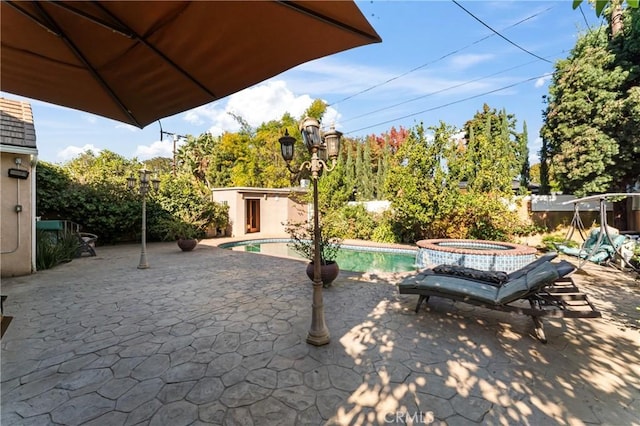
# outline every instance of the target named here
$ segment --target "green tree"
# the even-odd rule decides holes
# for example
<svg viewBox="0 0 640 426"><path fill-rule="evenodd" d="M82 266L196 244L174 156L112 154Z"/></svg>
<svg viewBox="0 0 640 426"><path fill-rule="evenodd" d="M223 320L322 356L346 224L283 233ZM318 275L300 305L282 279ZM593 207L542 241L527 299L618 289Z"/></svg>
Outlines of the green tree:
<svg viewBox="0 0 640 426"><path fill-rule="evenodd" d="M593 1L595 8L595 12L597 16L601 16L605 11L606 7L614 3L617 5L622 5L623 1L601 0L595 0ZM626 0L626 3L629 7L637 9L640 5L640 0ZM573 0L573 9L577 9L583 2L583 0Z"/></svg>
<svg viewBox="0 0 640 426"><path fill-rule="evenodd" d="M477 112L472 119L465 124L466 143L458 150L462 157L458 159L458 164L449 165L461 179L467 181L470 189L482 192L490 192L495 190L505 193L511 193L512 181L518 179L522 172L524 159L521 151L522 135L515 131L516 118L502 109L499 113L484 103L482 111Z"/></svg>
<svg viewBox="0 0 640 426"><path fill-rule="evenodd" d="M278 140L282 135L281 130L284 124L284 120L292 121L286 115L282 121L270 121L259 126L256 133L256 137L255 152L257 157L260 186L277 188L291 186L290 174L287 169L280 153L280 145ZM307 151L299 145L298 148Z"/></svg>
<svg viewBox="0 0 640 426"><path fill-rule="evenodd" d="M525 194L531 181L529 157L528 140L528 134L526 122L523 122L523 131L518 135L517 140L516 160L521 165L520 172L520 190L522 194Z"/></svg>
<svg viewBox="0 0 640 426"><path fill-rule="evenodd" d="M98 234L100 244L136 240L140 235L141 212L140 196L137 188L132 191L127 190L127 178L132 174L137 181L140 168L152 169L158 162L166 166L166 161L148 161L144 165L135 160L128 160L110 151L102 151L99 155L89 152L83 153L62 166L39 162L37 171L36 210L43 219L60 219L73 221L81 225L83 231ZM225 206L212 202L209 187L188 167L183 167L175 177L167 166L161 175L160 192L150 191L147 195L147 224L149 240L157 240L165 237L159 224L174 216L201 225L201 229L212 223L224 226L229 218Z"/></svg>
<svg viewBox="0 0 640 426"><path fill-rule="evenodd" d="M356 167L355 163L354 158L357 154L357 146L355 142L351 139L347 139L344 141L346 157L344 167L344 184L351 190L358 185L356 177Z"/></svg>
<svg viewBox="0 0 640 426"><path fill-rule="evenodd" d="M36 179L36 207L38 214L43 219L54 219L69 220L81 225L83 231L99 234L99 243L108 243L133 239L140 222L140 205L136 195L126 190L126 178L140 169L142 165L135 161L127 160L111 151L102 151L99 155L89 152L84 152L61 167L39 161ZM156 211L152 207L154 201L150 201L150 211ZM153 222L153 214L149 222Z"/></svg>
<svg viewBox="0 0 640 426"><path fill-rule="evenodd" d="M211 188L211 183L208 178L208 174L209 164L216 144L213 136L209 133L204 133L197 138L187 134L186 142L180 146L176 154L176 159L181 169L192 175L195 179Z"/></svg>
<svg viewBox="0 0 640 426"><path fill-rule="evenodd" d="M377 161L378 163L376 174L375 199L382 200L386 198L386 195L384 189L384 184L390 167L391 155L391 148L390 144L385 141L385 142L380 149Z"/></svg>
<svg viewBox="0 0 640 426"><path fill-rule="evenodd" d="M155 157L145 161L145 165L150 169L160 174L172 173L172 159L164 157Z"/></svg>
<svg viewBox="0 0 640 426"><path fill-rule="evenodd" d="M553 179L557 180L562 190L580 196L585 194L612 191L623 191L639 176L640 152L640 44L640 9L630 9L623 12L624 24L621 32L612 39L607 30L590 31L580 36L567 59L558 62L549 90L541 135L545 144L543 153L553 171Z"/></svg>
<svg viewBox="0 0 640 426"><path fill-rule="evenodd" d="M365 201L369 201L374 199L374 185L375 185L371 154L371 147L368 139L366 139L361 142L362 146L361 156L362 154L361 168L358 189L361 193L361 199Z"/></svg>
<svg viewBox="0 0 640 426"><path fill-rule="evenodd" d="M432 129L435 134L433 138L428 138L422 123L411 130L409 136L399 148L393 159L385 184L385 191L390 194L393 213L393 230L399 241L406 242L414 242L425 237L430 236L431 224L438 219L440 214L450 202L448 198L451 193L446 171L444 165L446 161L445 154L447 147L451 142L452 128L441 122L437 128Z"/></svg>
<svg viewBox="0 0 640 426"><path fill-rule="evenodd" d="M242 156L242 147L240 134L226 132L215 139L213 150L207 171L207 178L213 187L223 187L232 186L232 170L236 160Z"/></svg>
<svg viewBox="0 0 640 426"><path fill-rule="evenodd" d="M322 178L318 180L319 202L319 209L322 214L328 214L333 211L340 210L348 200L351 191L344 181L345 176L344 169L344 163L338 162L335 168L330 172L323 172ZM310 190L307 196L308 202L312 202L312 193Z"/></svg>
<svg viewBox="0 0 640 426"><path fill-rule="evenodd" d="M172 239L176 237L175 232L176 226L171 224L180 224L178 228L192 227L196 237L202 237L206 229L212 225L223 227L228 223L228 206L212 201L209 187L190 173L179 173L176 177L166 173L161 180L159 193L150 194L162 213L158 219L156 227L152 228L157 238L162 239Z"/></svg>
<svg viewBox="0 0 640 426"><path fill-rule="evenodd" d="M358 187L357 196L358 200L366 201L367 200L364 188L365 184L365 170L367 166L363 164L363 144L359 141L355 141L354 145L355 147L355 182L354 186Z"/></svg>
<svg viewBox="0 0 640 426"><path fill-rule="evenodd" d="M324 115L326 113L327 105L325 102L319 99L315 99L312 103L305 111L302 117L300 117L301 120L307 117L314 118L321 122Z"/></svg>
<svg viewBox="0 0 640 426"><path fill-rule="evenodd" d="M540 184L541 180L541 163L535 163L530 166L530 170L529 174L531 183L535 183Z"/></svg>
<svg viewBox="0 0 640 426"><path fill-rule="evenodd" d="M105 184L112 184L117 186L126 185L126 179L132 173L137 174L139 168L142 168L136 160L129 160L120 155L108 150L102 150L96 155L93 151L89 150L82 153L65 163L64 165L71 179L80 184L91 183L92 185Z"/></svg>
<svg viewBox="0 0 640 426"><path fill-rule="evenodd" d="M37 166L36 181L36 215L45 220L50 219L65 219L61 215L65 214L68 209L69 199L69 189L72 185L72 181L67 170L62 166L43 161L39 161Z"/></svg>

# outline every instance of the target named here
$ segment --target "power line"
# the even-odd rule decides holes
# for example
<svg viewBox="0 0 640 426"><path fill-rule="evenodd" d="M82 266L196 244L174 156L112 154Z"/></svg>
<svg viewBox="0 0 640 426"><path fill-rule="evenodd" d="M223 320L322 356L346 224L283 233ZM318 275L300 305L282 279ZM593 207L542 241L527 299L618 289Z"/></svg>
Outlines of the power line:
<svg viewBox="0 0 640 426"><path fill-rule="evenodd" d="M551 61L539 56L532 52L520 46L514 42L507 38L484 22L479 18L465 8L455 0L451 0L455 4L487 28L506 41L521 50L541 60L546 62L551 63Z"/></svg>
<svg viewBox="0 0 640 426"><path fill-rule="evenodd" d="M346 134L350 134L364 130L381 125L387 124L411 117L429 112L449 106L460 103L504 90L535 80L553 75L553 73L546 73L539 76L529 78L515 83L485 92L437 106L421 111L375 124L357 129L343 132Z"/></svg>
<svg viewBox="0 0 640 426"><path fill-rule="evenodd" d="M495 35L496 34L490 34L463 47L450 52L432 61L428 62L387 80L369 87L361 91L355 93L333 103L326 105L329 106L333 106L382 86L428 66L438 62L450 56L454 55L487 39ZM512 28L538 16L551 10L555 6L551 6L541 11L524 18L519 21L504 28L503 31ZM499 34L492 30L494 33ZM546 60L544 61L551 62Z"/></svg>
<svg viewBox="0 0 640 426"><path fill-rule="evenodd" d="M497 75L523 67L538 61L536 59L531 61L505 69L474 79L470 80L454 85L432 92L404 101L388 106L364 113L346 120L341 120L342 124L370 115L412 102L418 100L426 98L433 95L457 88L492 77ZM549 56L555 56L555 54Z"/></svg>

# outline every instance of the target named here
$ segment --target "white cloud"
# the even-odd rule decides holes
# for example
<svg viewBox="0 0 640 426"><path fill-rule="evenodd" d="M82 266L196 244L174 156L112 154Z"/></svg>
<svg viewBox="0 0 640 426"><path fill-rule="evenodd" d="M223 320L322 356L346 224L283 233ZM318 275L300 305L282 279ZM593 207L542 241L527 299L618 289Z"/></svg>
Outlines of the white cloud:
<svg viewBox="0 0 640 426"><path fill-rule="evenodd" d="M320 98L329 103L337 102L336 106L328 108L323 120L323 126L326 130L333 123L338 130L347 131L341 122L344 118L350 119L346 112L352 110L354 103L344 103L344 112L341 99L363 91L362 96L358 96L357 101L363 105L358 113L370 111L373 105L382 104L391 105L397 102L399 96L415 98L416 101L425 95L435 94L439 97L462 96L503 86L512 82L510 78L493 78L482 81L468 82L464 80L453 80L439 75L432 70L426 70L397 78L403 72L383 67L349 63L332 58L323 58L300 65L287 73L286 82L277 77L213 103L191 110L182 115L182 119L189 124L217 136L225 132L238 132L240 126L229 112L241 117L254 127L268 121L280 119L285 112L289 112L293 117L299 118L314 99ZM482 55L467 55L466 64L492 59L492 53ZM445 89L449 89L442 93L437 93ZM381 85L385 80L389 83Z"/></svg>
<svg viewBox="0 0 640 426"><path fill-rule="evenodd" d="M399 98L409 98L432 94L438 92L436 96L467 95L489 90L512 83L513 79L506 77L486 78L481 81L470 81L468 75L461 79L453 79L450 75L452 65L448 64L443 71L426 68L407 73L406 69L396 69L385 66L374 66L344 62L331 57L327 57L301 65L287 74L287 85L294 92L305 92L317 97L327 98L329 103L339 103L344 97L358 94L357 101L366 100L373 105L397 103ZM496 56L492 54L482 54L480 55L466 55L466 63L470 66L472 61L491 60ZM465 60L458 59L463 65Z"/></svg>
<svg viewBox="0 0 640 426"><path fill-rule="evenodd" d="M457 55L451 59L450 64L458 70L462 70L470 67L482 62L485 62L494 59L495 55L491 54L465 54L461 55Z"/></svg>
<svg viewBox="0 0 640 426"><path fill-rule="evenodd" d="M173 158L173 140L165 140L163 141L156 141L148 145L138 145L133 155L140 160L145 160L157 157ZM183 141L185 140L179 139L176 144L176 149L185 142Z"/></svg>
<svg viewBox="0 0 640 426"><path fill-rule="evenodd" d="M97 121L97 116L88 114L83 114L82 117L83 120L90 124L96 124L98 120Z"/></svg>
<svg viewBox="0 0 640 426"><path fill-rule="evenodd" d="M124 129L128 130L132 132L139 131L140 129L132 125L124 123L117 123L115 126L116 129Z"/></svg>
<svg viewBox="0 0 640 426"><path fill-rule="evenodd" d="M78 155L87 151L91 151L97 154L102 150L92 144L87 144L81 147L75 146L68 146L62 150L57 153L56 155L61 161L65 161L70 160Z"/></svg>
<svg viewBox="0 0 640 426"><path fill-rule="evenodd" d="M202 117L202 115L207 115L207 111L212 108L215 103L201 106L188 111L184 114L183 119L189 123L197 126L204 124Z"/></svg>
<svg viewBox="0 0 640 426"><path fill-rule="evenodd" d="M287 78L287 83L294 92L322 93L328 95L334 94L339 95L351 95L355 92L366 89L391 79L404 72L365 64L357 64L341 61L334 58L327 57L300 65L295 70L288 73Z"/></svg>
<svg viewBox="0 0 640 426"><path fill-rule="evenodd" d="M542 138L538 137L532 142L530 142L528 147L529 149L529 161L530 165L540 163L540 160L539 153L542 147Z"/></svg>
<svg viewBox="0 0 640 426"><path fill-rule="evenodd" d="M288 112L295 117L300 116L308 106L312 103L313 99L308 95L295 96L293 92L288 89L285 81L271 81L271 82L253 87L240 92L230 98L226 106L226 110L242 116L250 125L255 126L273 119L281 117L284 113Z"/></svg>
<svg viewBox="0 0 640 426"><path fill-rule="evenodd" d="M289 89L284 81L278 80L273 80L268 82L249 88L229 96L226 103L217 102L203 106L187 112L184 116L184 120L194 125L209 125L208 132L215 136L219 135L226 131L235 132L240 129L240 125L231 114L243 118L250 126L255 127L272 120L279 120L287 112L295 118L300 118L313 101L313 97L308 94L296 95ZM333 108L328 108L323 121L327 124L338 121L340 114Z"/></svg>
<svg viewBox="0 0 640 426"><path fill-rule="evenodd" d="M537 79L535 83L535 87L538 88L539 88L545 85L547 81L548 81L551 79L551 75L549 75Z"/></svg>

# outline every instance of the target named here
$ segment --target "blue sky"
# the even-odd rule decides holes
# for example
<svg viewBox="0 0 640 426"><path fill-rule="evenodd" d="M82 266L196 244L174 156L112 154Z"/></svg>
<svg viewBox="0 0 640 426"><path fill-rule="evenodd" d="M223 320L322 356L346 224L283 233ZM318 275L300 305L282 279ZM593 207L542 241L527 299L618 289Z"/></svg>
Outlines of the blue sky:
<svg viewBox="0 0 640 426"><path fill-rule="evenodd" d="M383 39L382 43L360 47L301 65L262 83L213 103L160 120L165 131L196 136L208 131L214 134L238 130L239 126L229 113L240 115L252 126L281 117L285 111L298 118L314 99L321 98L330 105L323 124L334 122L337 128L349 136L364 136L388 131L392 126L410 128L421 122L430 127L442 121L459 128L486 103L493 108L506 110L516 116L518 131L527 122L532 163L538 162L536 153L540 148L539 130L541 125L542 97L546 93L554 61L567 57L579 33L600 22L589 3L583 5L584 14L571 8L571 2L515 1L459 1L462 6L507 39L501 38L451 1L357 1L359 8ZM40 160L61 163L88 149L96 151L107 149L127 157L143 160L157 156L170 157L173 144L167 139L160 141L160 128L157 122L141 129L87 113L27 99L32 104ZM14 99L26 99L2 92L2 96Z"/></svg>

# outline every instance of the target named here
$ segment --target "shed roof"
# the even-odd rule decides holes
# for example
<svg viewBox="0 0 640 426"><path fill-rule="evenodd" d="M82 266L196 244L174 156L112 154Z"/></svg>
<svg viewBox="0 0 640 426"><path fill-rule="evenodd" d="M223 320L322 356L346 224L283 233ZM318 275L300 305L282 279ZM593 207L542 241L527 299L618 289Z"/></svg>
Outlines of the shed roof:
<svg viewBox="0 0 640 426"><path fill-rule="evenodd" d="M270 188L248 187L222 187L218 188L211 188L212 192L227 192L248 193L273 194L277 194L284 195L288 194L292 192L297 192L304 193L308 192L308 188L297 187L281 188Z"/></svg>
<svg viewBox="0 0 640 426"><path fill-rule="evenodd" d="M27 102L0 98L0 144L28 148L36 148L36 138L31 105Z"/></svg>

